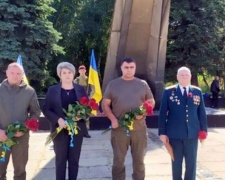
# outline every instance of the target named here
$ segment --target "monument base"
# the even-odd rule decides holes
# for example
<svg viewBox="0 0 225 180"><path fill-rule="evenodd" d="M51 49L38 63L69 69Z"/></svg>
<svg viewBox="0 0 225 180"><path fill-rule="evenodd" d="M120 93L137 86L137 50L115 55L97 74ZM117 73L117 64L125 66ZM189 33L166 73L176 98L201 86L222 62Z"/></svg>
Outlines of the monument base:
<svg viewBox="0 0 225 180"><path fill-rule="evenodd" d="M225 127L225 111L223 111L215 109L210 108L206 108L206 110L208 121L208 127ZM111 125L110 121L106 116L102 115L99 115L101 116L90 117L90 130L102 130L106 129ZM159 112L157 111L156 110L152 116L147 116L146 121L147 127L150 128L158 128L158 122ZM49 123L47 119L43 116L41 116L39 130L49 130Z"/></svg>

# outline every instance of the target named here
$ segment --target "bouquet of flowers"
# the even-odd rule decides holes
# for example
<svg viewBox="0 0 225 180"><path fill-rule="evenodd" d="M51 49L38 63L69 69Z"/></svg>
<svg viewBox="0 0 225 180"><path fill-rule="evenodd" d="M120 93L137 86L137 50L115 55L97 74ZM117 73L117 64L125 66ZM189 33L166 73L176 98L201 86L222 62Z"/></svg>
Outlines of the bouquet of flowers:
<svg viewBox="0 0 225 180"><path fill-rule="evenodd" d="M203 141L207 138L207 132L203 131L199 131L199 134L198 138L203 145Z"/></svg>
<svg viewBox="0 0 225 180"><path fill-rule="evenodd" d="M25 121L25 125L27 129L27 131L30 130L33 132L36 132L38 130L39 126L39 121L35 119L29 119Z"/></svg>
<svg viewBox="0 0 225 180"><path fill-rule="evenodd" d="M77 123L78 119L82 119L86 120L91 114L91 111L94 110L98 110L98 105L95 100L96 99L90 99L90 100L86 97L82 97L79 101L80 102L76 101L75 104L69 104L68 106L68 110L67 112L64 108L63 110L66 116L65 119L66 119L65 121L67 125L67 129L68 133L71 137L70 143L70 147L74 147L73 140L73 135L77 135L79 127L78 128ZM52 142L55 137L61 132L63 128L59 127L57 129L48 136L45 145L46 145Z"/></svg>
<svg viewBox="0 0 225 180"><path fill-rule="evenodd" d="M141 116L144 115L152 115L153 113L153 108L151 104L149 102L145 101L140 107L135 110L125 113L125 115L121 118L119 120L119 127L124 127L126 130L127 136L129 136L129 131L133 130L133 125L136 118L136 116L141 115ZM102 132L102 134L104 134L110 130L112 129L111 125L110 127Z"/></svg>
<svg viewBox="0 0 225 180"><path fill-rule="evenodd" d="M5 157L7 149L9 152L11 148L14 144L18 144L17 138L13 136L18 132L22 132L25 133L29 130L33 131L37 131L37 130L39 126L39 122L35 119L30 119L26 121L24 123L17 121L7 126L6 130L7 140L2 142L1 140L0 143L0 147L1 147L5 150L1 152L0 160L1 162L5 162Z"/></svg>
<svg viewBox="0 0 225 180"><path fill-rule="evenodd" d="M87 97L84 97L80 98L79 102L78 103L77 101L75 105L71 105L72 107L72 109L71 109L74 115L75 113L76 117L86 120L91 114L92 110L98 110L98 104L97 104L95 99L90 99L90 101ZM70 112L69 114L65 114L68 116L70 116ZM64 112L66 113L65 110Z"/></svg>

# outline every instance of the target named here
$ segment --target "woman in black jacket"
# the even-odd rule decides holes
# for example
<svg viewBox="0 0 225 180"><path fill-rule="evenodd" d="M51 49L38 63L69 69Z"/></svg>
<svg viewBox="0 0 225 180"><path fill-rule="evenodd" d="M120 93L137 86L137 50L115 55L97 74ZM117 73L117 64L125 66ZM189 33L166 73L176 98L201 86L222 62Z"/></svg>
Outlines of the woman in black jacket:
<svg viewBox="0 0 225 180"><path fill-rule="evenodd" d="M66 128L67 124L65 120L65 114L62 109L68 110L68 104L75 104L75 101L77 101L82 97L87 97L85 90L82 86L73 83L75 72L75 67L71 63L63 62L57 65L57 74L60 78L61 82L48 88L48 91L46 95L45 102L43 106L43 112L46 118L49 120L50 124L51 132L55 131L57 127L64 128L56 137L53 141L54 146L54 150L56 158L55 157L56 175L56 180L65 180L67 163L68 161L68 172L69 180L76 180L77 178L81 148L83 139L84 132L87 132L86 126L84 120L77 118L77 124L79 128L77 135L73 135L73 141L74 147L70 147L71 138Z"/></svg>

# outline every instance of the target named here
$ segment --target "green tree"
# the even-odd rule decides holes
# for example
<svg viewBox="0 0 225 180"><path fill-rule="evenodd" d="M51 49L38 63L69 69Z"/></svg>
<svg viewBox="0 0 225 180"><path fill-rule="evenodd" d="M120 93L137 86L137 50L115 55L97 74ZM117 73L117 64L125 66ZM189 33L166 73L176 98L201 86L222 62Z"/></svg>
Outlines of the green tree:
<svg viewBox="0 0 225 180"><path fill-rule="evenodd" d="M113 12L114 8L115 0L107 0L109 1L101 0L96 1L90 0L86 0L86 4L84 5L80 14L78 17L80 21L80 23L82 19L82 23L80 25L82 30L80 34L83 34L82 40L80 42L87 53L82 60L82 61L86 63L87 66L89 66L90 60L91 49L94 49L98 67L100 70L100 75L103 74L104 69L106 60L108 41L109 43L109 36L111 27L112 17ZM99 79L102 79L101 75Z"/></svg>
<svg viewBox="0 0 225 180"><path fill-rule="evenodd" d="M56 11L50 18L50 21L53 22L53 26L62 34L62 38L59 42L59 43L63 48L64 46L65 54L61 55L53 56L54 61L50 64L48 64L48 69L50 73L50 75L58 80L59 80L57 76L56 70L57 64L63 61L67 61L73 63L73 59L71 54L73 54L78 48L79 50L79 45L77 42L74 37L77 32L79 32L79 28L75 27L77 16L77 14L79 14L82 4L82 0L58 0L60 1L55 1L52 5Z"/></svg>
<svg viewBox="0 0 225 180"><path fill-rule="evenodd" d="M192 83L198 85L197 75L202 75L205 79L204 75L209 73L211 74L215 73L218 69L218 65L222 57L224 57L222 51L222 47L224 46L224 42L223 38L224 34L225 6L225 1L223 0L212 1L202 0L173 0L171 3L171 8L169 28L168 39L167 59L166 64L167 73L166 74L166 80L169 81L174 80L177 68L184 65L190 67L192 72Z"/></svg>
<svg viewBox="0 0 225 180"><path fill-rule="evenodd" d="M107 0L109 1L101 0L67 0L60 0L62 1L55 2L53 7L58 11L52 17L52 22L54 22L54 27L62 33L63 38L60 42L60 45L64 47L66 52L65 56L55 56L54 59L55 64L49 68L53 76L56 76L55 69L57 64L62 61L68 61L72 63L77 67L81 64L85 64L88 68L90 61L91 49L94 49L97 62L99 68L103 73L107 51L107 46L108 42L111 23L115 0Z"/></svg>
<svg viewBox="0 0 225 180"><path fill-rule="evenodd" d="M52 23L47 19L55 10L50 6L53 0L22 0L18 1L10 0L0 0L0 51L1 49L0 58L0 69L6 69L6 65L16 60L19 54L21 54L23 61L24 68L31 85L35 87L39 94L42 89L45 86L50 82L55 81L52 77L49 76L49 72L45 70L47 64L51 63L52 59L52 54L60 54L64 53L63 48L56 43L61 39L60 33L55 30ZM1 78L3 78L5 74L1 73Z"/></svg>

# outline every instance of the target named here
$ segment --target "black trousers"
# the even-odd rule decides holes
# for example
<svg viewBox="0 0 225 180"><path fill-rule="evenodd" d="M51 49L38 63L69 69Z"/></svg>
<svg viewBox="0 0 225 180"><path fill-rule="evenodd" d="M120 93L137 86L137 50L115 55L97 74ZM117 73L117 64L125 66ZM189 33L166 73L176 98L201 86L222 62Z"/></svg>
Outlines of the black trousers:
<svg viewBox="0 0 225 180"><path fill-rule="evenodd" d="M212 93L212 107L215 107L216 108L218 104L218 93Z"/></svg>
<svg viewBox="0 0 225 180"><path fill-rule="evenodd" d="M83 141L83 131L84 126L86 126L84 121L77 122L80 129L78 134L73 136L73 141L74 147L70 147L70 143L71 139L70 135L68 135L68 131L65 129L57 135L53 142L54 142L55 161L56 171L56 180L65 180L66 176L66 172L67 162L68 164L68 172L69 180L76 180L77 178L79 165L79 161L82 143Z"/></svg>

